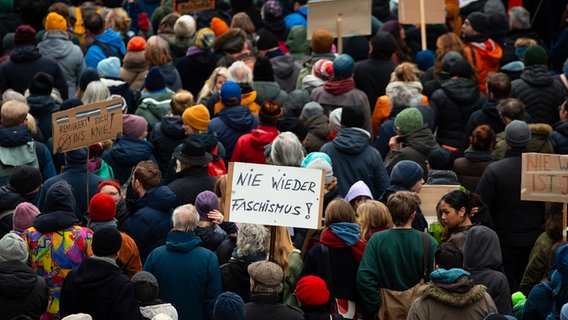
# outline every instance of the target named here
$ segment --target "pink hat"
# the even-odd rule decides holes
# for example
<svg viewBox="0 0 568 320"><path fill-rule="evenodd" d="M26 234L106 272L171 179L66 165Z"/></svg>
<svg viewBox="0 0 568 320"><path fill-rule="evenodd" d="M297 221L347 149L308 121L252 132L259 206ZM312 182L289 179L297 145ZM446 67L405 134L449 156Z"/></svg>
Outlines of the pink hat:
<svg viewBox="0 0 568 320"><path fill-rule="evenodd" d="M32 224L36 216L38 216L40 213L39 209L34 205L28 202L23 202L18 204L14 210L13 215L13 229L17 231L22 232L32 226Z"/></svg>

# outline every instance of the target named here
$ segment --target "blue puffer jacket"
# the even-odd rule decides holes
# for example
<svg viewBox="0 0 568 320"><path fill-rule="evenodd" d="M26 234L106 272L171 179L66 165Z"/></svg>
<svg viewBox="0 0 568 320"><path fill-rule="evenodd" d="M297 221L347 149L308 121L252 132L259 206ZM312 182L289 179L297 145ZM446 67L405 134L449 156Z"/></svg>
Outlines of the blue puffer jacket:
<svg viewBox="0 0 568 320"><path fill-rule="evenodd" d="M116 32L109 28L104 32L100 35L95 38L95 41L97 41L107 45L116 53L120 52L124 56L126 52L126 48L124 42L121 37L119 33ZM107 57L99 46L95 45L91 45L88 49L85 56L85 62L87 68L94 68L96 69L99 62Z"/></svg>
<svg viewBox="0 0 568 320"><path fill-rule="evenodd" d="M116 141L111 150L105 151L101 157L106 163L112 167L116 179L118 179L121 185L127 181L132 171L133 167L137 165L141 161L146 160L150 160L157 163L153 155L153 148L152 144L144 140L123 136Z"/></svg>
<svg viewBox="0 0 568 320"><path fill-rule="evenodd" d="M171 214L175 205L175 194L169 189L165 185L149 189L144 196L136 201L132 216L125 221L126 227L125 226L126 233L134 239L138 248L140 253L141 261L144 262L152 250L166 243L166 238L168 233L172 227Z"/></svg>
<svg viewBox="0 0 568 320"><path fill-rule="evenodd" d="M553 127L554 131L550 140L556 154L568 154L568 121L561 121L556 123Z"/></svg>
<svg viewBox="0 0 568 320"><path fill-rule="evenodd" d="M212 119L209 125L209 131L215 132L219 141L226 149L225 162L230 160L237 141L239 137L249 132L258 126L258 117L250 112L250 109L241 105L236 106L225 107L219 111L216 118Z"/></svg>

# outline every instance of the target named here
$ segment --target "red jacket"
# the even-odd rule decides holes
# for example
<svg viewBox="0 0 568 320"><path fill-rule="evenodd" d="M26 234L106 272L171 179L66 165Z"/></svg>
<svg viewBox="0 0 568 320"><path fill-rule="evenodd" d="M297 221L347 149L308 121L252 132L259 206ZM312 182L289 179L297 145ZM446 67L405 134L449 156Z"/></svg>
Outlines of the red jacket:
<svg viewBox="0 0 568 320"><path fill-rule="evenodd" d="M256 129L252 130L251 132L240 137L237 142L231 158L231 162L240 162L264 164L266 163L266 157L264 154L264 147L273 142L275 138L280 134L276 127L264 125L258 125Z"/></svg>

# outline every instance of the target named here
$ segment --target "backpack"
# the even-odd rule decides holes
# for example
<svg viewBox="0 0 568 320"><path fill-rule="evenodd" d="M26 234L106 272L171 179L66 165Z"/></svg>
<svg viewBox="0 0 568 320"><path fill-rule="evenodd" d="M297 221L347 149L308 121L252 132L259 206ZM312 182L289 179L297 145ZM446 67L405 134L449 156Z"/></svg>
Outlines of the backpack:
<svg viewBox="0 0 568 320"><path fill-rule="evenodd" d="M108 45L99 41L95 40L92 45L98 46L101 49L103 53L107 58L112 57L118 57L121 63L121 65L124 57L124 55L120 50L116 51L114 50Z"/></svg>
<svg viewBox="0 0 568 320"><path fill-rule="evenodd" d="M39 162L36 153L36 146L34 141L30 141L25 144L13 147L1 148L0 157L0 185L6 185L16 167L23 165L29 165L39 169Z"/></svg>
<svg viewBox="0 0 568 320"><path fill-rule="evenodd" d="M224 160L220 157L218 155L218 144L217 144L214 149L210 152L213 157L213 160L207 164L209 177L210 176L217 177L226 174L226 166Z"/></svg>
<svg viewBox="0 0 568 320"><path fill-rule="evenodd" d="M546 281L542 281L541 283L550 293L551 311L545 320L560 320L560 311L563 305L567 302L567 298L566 293L567 295L568 284L562 285L562 280L553 288L551 287L550 282Z"/></svg>

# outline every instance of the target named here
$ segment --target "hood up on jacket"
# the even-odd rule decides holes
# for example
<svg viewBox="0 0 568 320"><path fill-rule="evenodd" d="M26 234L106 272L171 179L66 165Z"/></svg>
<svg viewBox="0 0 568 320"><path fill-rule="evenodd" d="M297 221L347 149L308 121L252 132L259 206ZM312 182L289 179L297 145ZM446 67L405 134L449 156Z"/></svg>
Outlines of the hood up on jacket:
<svg viewBox="0 0 568 320"><path fill-rule="evenodd" d="M123 273L118 266L103 260L96 257L88 257L77 267L75 275L75 280L77 287L87 290L93 290L110 285L118 277Z"/></svg>
<svg viewBox="0 0 568 320"><path fill-rule="evenodd" d="M185 139L185 131L182 126L183 122L182 118L177 116L171 116L167 115L162 118L160 125L160 129L163 134L174 139Z"/></svg>
<svg viewBox="0 0 568 320"><path fill-rule="evenodd" d="M472 104L479 100L480 95L479 88L477 83L470 79L462 78L455 79L451 79L441 85L444 92L450 99L456 103L461 106L467 106Z"/></svg>
<svg viewBox="0 0 568 320"><path fill-rule="evenodd" d="M143 140L138 139L124 136L117 140L117 142L110 151L110 155L114 158L116 162L121 164L128 165L132 166L143 160L147 160L150 155L152 155L153 150L153 146L149 143Z"/></svg>
<svg viewBox="0 0 568 320"><path fill-rule="evenodd" d="M65 180L60 180L53 184L47 191L45 200L44 207L40 209L42 213L36 217L32 225L39 231L44 233L58 231L68 228L79 223L79 222L75 214L75 198L70 188Z"/></svg>
<svg viewBox="0 0 568 320"><path fill-rule="evenodd" d="M18 261L5 261L0 264L0 296L15 299L23 299L35 289L38 279L36 273L27 265Z"/></svg>
<svg viewBox="0 0 568 320"><path fill-rule="evenodd" d="M464 259L464 269L471 272L486 270L492 270L501 271L502 265L502 255L498 236L494 231L487 227L479 225L471 228L469 230L465 244L463 255Z"/></svg>
<svg viewBox="0 0 568 320"><path fill-rule="evenodd" d="M52 57L57 60L62 59L72 54L74 44L69 39L69 34L65 31L58 30L54 30L45 33L44 38L37 46L42 53Z"/></svg>
<svg viewBox="0 0 568 320"><path fill-rule="evenodd" d="M217 115L226 125L235 130L240 131L245 131L253 127L257 122L255 117L250 111L250 109L242 105L238 106L224 107Z"/></svg>
<svg viewBox="0 0 568 320"><path fill-rule="evenodd" d="M175 251L185 253L189 252L200 245L202 241L195 233L191 232L188 233L179 231L173 231L168 233L166 242L166 246L167 250L171 251Z"/></svg>
<svg viewBox="0 0 568 320"><path fill-rule="evenodd" d="M369 133L365 130L360 128L342 128L339 132L334 140L331 142L337 149L339 151L346 154L356 155L361 153L366 150L369 145L369 141L370 137Z"/></svg>

